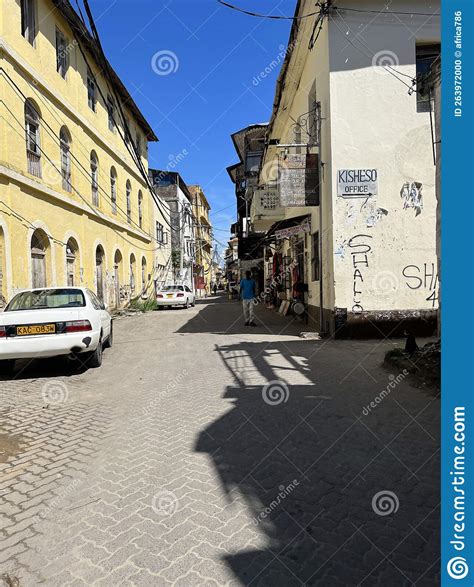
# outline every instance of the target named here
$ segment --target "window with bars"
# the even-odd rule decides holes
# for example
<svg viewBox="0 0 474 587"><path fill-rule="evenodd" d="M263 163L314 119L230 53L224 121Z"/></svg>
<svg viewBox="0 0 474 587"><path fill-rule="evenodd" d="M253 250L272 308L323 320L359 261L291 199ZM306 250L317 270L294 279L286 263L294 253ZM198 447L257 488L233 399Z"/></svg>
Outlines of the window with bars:
<svg viewBox="0 0 474 587"><path fill-rule="evenodd" d="M111 196L111 206L112 212L113 214L117 214L117 175L115 170L116 169L112 167L110 174Z"/></svg>
<svg viewBox="0 0 474 587"><path fill-rule="evenodd" d="M139 227L142 228L143 220L143 196L141 190L140 190L138 194L138 213Z"/></svg>
<svg viewBox="0 0 474 587"><path fill-rule="evenodd" d="M126 206L127 222L131 224L131 185L130 181L127 181L126 186Z"/></svg>
<svg viewBox="0 0 474 587"><path fill-rule="evenodd" d="M440 56L441 48L441 44L438 43L434 44L417 44L416 49L416 78L417 100L417 112L430 112L431 108L431 97L429 77L429 72L434 61Z"/></svg>
<svg viewBox="0 0 474 587"><path fill-rule="evenodd" d="M91 71L88 68L87 75L87 84L88 102L89 108L95 112L96 111L97 95L96 81Z"/></svg>
<svg viewBox="0 0 474 587"><path fill-rule="evenodd" d="M108 125L109 130L114 131L115 129L115 123L114 118L115 108L113 99L109 95L107 98Z"/></svg>
<svg viewBox="0 0 474 587"><path fill-rule="evenodd" d="M91 180L91 184L92 202L94 206L99 206L99 201L98 178L98 159L96 154L92 151L90 160Z"/></svg>
<svg viewBox="0 0 474 587"><path fill-rule="evenodd" d="M156 237L157 241L161 244L164 244L164 227L161 223L157 222L156 223Z"/></svg>
<svg viewBox="0 0 474 587"><path fill-rule="evenodd" d="M60 132L60 156L61 166L62 188L69 192L72 190L71 179L71 155L70 150L71 140L70 135L67 129L63 127Z"/></svg>
<svg viewBox="0 0 474 587"><path fill-rule="evenodd" d="M32 45L34 45L36 36L36 25L35 4L35 0L21 0L21 33L24 38Z"/></svg>
<svg viewBox="0 0 474 587"><path fill-rule="evenodd" d="M66 38L64 34L60 29L56 28L56 68L58 73L65 79L68 70L69 62L67 42Z"/></svg>
<svg viewBox="0 0 474 587"><path fill-rule="evenodd" d="M25 123L26 141L27 163L27 168L28 172L37 177L41 177L41 161L40 138L40 116L34 104L29 99L25 103Z"/></svg>

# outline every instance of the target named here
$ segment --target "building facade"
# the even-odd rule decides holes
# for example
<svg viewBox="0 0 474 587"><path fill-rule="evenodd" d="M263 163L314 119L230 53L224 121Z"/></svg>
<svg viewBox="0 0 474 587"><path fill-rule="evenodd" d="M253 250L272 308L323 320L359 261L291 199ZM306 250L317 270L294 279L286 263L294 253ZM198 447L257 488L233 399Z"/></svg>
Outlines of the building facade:
<svg viewBox="0 0 474 587"><path fill-rule="evenodd" d="M298 1L285 59L278 79L272 115L266 134L266 142L249 213L252 230L266 234L265 278L279 298L303 304L311 320L320 331L340 335L400 333L410 327L429 334L435 330L438 299L435 168L432 155L431 103L418 82L440 51L439 19L393 13L436 12L437 5L422 1L393 1L388 12L374 18L377 2L338 1L336 9L330 1L323 4L316 25L313 18L299 18L314 10L314 2ZM363 27L364 44L356 34Z"/></svg>
<svg viewBox="0 0 474 587"><path fill-rule="evenodd" d="M150 177L154 186L155 193L165 202L169 209L170 221L169 231L165 227L166 241L168 252L168 261L164 273L164 284L181 284L186 285L193 291L194 283L193 270L195 250L192 196L186 184L177 172L150 169ZM156 231L162 231L164 227L158 222Z"/></svg>
<svg viewBox="0 0 474 587"><path fill-rule="evenodd" d="M156 136L111 66L104 62L100 50L69 2L45 0L5 0L0 7L0 53L2 106L0 141L0 252L2 301L8 300L19 290L30 287L73 285L87 286L98 294L109 307L120 307L136 296L147 297L152 291L154 267L154 224L156 213L146 179L139 171L136 159L147 170L147 142L156 140Z"/></svg>
<svg viewBox="0 0 474 587"><path fill-rule="evenodd" d="M198 296L202 297L211 292L211 281L212 277L211 272L213 242L212 227L209 214L210 210L210 205L200 185L189 185L188 187L192 197L194 221L195 247L195 264L194 268L195 290Z"/></svg>

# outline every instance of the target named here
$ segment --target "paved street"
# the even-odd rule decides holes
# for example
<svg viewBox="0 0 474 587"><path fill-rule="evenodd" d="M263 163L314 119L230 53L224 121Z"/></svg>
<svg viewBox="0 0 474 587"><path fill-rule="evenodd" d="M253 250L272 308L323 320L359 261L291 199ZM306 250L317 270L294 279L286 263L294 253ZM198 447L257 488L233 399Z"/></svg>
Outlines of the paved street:
<svg viewBox="0 0 474 587"><path fill-rule="evenodd" d="M239 304L220 296L200 302L190 310L168 310L116 320L114 348L105 351L103 367L82 372L61 363L33 364L17 372L15 381L1 381L0 466L2 472L0 570L11 579L18 577L21 587L42 584L50 586L78 585L210 585L432 585L438 583L439 529L439 399L413 387L404 377L381 368L384 352L394 346L388 341L323 341L302 339L297 334L309 328L264 308L257 308L258 328L243 327Z"/></svg>

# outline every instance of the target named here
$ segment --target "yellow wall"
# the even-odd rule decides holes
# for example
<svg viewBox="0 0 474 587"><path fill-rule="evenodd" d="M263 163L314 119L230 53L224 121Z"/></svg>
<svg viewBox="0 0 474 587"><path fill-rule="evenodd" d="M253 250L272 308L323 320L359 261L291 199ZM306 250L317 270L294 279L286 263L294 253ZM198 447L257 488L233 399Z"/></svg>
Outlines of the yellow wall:
<svg viewBox="0 0 474 587"><path fill-rule="evenodd" d="M210 207L204 194L200 186L196 185L194 186L188 186L193 197L193 214L195 219L196 247L196 265L203 267L204 278L207 292L210 292L212 277L211 265L212 257L212 228L209 215Z"/></svg>
<svg viewBox="0 0 474 587"><path fill-rule="evenodd" d="M146 263L146 276L153 275L154 226L156 214L150 193L117 130L109 130L106 106L98 91L96 113L88 106L86 81L87 67L78 45L65 21L49 0L37 0L37 31L34 47L21 35L20 6L16 0L4 0L1 5L0 34L1 95L0 194L0 227L3 231L3 290L8 300L19 289L31 286L30 242L34 227L41 227L49 237L48 285L63 285L67 283L66 268L66 242L72 235L79 247L78 284L95 289L95 250L99 243L105 251L106 302L115 306L114 254L118 248L123 259L119 268L120 284L126 302L130 280L130 254L136 258L135 293L140 293L142 258ZM27 172L24 121L25 97L32 99L41 117L40 136L42 178L38 179ZM63 190L60 169L59 132L65 124L71 137L71 192ZM56 25L67 36L69 65L65 80L56 70ZM90 176L90 158L92 149L96 152L99 163L99 207L93 206ZM146 136L129 110L127 114L133 138L139 133L142 146L142 162L147 170ZM110 170L113 165L117 174L117 213L113 215L110 197ZM92 57L86 55L104 95L109 93ZM126 181L131 183L131 221L126 220ZM143 197L143 227L139 227L138 196L140 189Z"/></svg>

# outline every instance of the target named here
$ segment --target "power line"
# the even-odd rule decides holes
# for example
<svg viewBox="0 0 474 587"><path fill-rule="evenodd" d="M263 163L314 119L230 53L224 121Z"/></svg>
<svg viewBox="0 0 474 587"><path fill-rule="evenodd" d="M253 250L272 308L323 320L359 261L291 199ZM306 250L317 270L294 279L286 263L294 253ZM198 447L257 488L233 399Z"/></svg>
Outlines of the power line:
<svg viewBox="0 0 474 587"><path fill-rule="evenodd" d="M113 94L122 120L122 124L126 135L124 137L114 117L114 113L111 111L111 117L126 148L130 154L147 186L153 199L162 215L165 223L171 230L178 231L168 221L161 202L155 193L147 172L141 161L141 155L134 143L128 123L119 98L115 89L113 82L110 78L110 67L104 53L100 39L93 17L88 0L83 0L84 5L92 32L92 41L95 41L99 53L98 57L102 60L101 69L104 75L108 90ZM86 64L95 80L91 67L83 49L81 41L72 29L75 37L78 43L79 49ZM95 85L105 105L107 101L100 87L100 84L96 81ZM82 35L91 35L84 24L84 31L80 31Z"/></svg>
<svg viewBox="0 0 474 587"><path fill-rule="evenodd" d="M382 65L383 68L396 79L408 88L409 92L413 92L414 81L412 78L412 85L409 85L397 76L391 69L393 69L397 74L402 73L397 70L391 66ZM370 58L374 56L366 51L364 52L361 48L354 44L350 38L347 38L348 43L352 45L356 49L363 55ZM336 19L332 19L334 23L341 33L344 34L337 22ZM344 19L341 14L339 14L344 24L348 29L350 31L349 27Z"/></svg>
<svg viewBox="0 0 474 587"><path fill-rule="evenodd" d="M309 14L305 15L299 17L295 16L271 15L258 13L246 10L239 7L231 4L223 0L217 0L217 2L231 9L245 14L253 17L257 17L266 19L281 20L290 20L295 21L304 19L315 15L320 13L320 11L313 12ZM317 1L316 5L320 4Z"/></svg>
<svg viewBox="0 0 474 587"><path fill-rule="evenodd" d="M430 13L406 12L401 11L379 10L361 9L342 7L333 6L334 9L337 10L349 11L361 13L384 14L402 15L413 16L425 16L429 17L434 16L440 16L440 12Z"/></svg>

